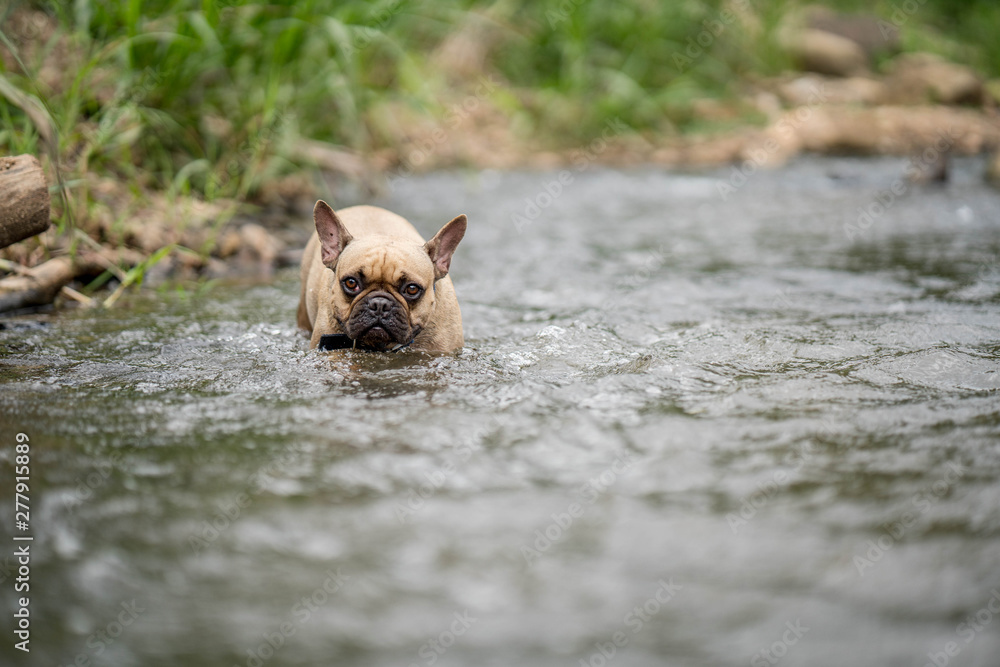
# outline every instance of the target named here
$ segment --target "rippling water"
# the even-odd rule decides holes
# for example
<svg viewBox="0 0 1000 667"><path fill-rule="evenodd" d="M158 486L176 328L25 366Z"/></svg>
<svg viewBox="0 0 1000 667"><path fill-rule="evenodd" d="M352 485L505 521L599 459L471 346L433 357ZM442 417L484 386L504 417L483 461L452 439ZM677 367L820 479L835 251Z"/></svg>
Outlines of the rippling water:
<svg viewBox="0 0 1000 667"><path fill-rule="evenodd" d="M740 188L728 169L696 176L653 171L578 171L554 200L544 194L558 173L439 174L408 179L384 205L407 216L427 235L460 211L469 214L471 228L452 265L466 328L467 347L457 356L349 354L331 359L309 351L294 325L298 278L291 270L270 284L222 286L188 297L144 291L117 310L8 318L0 335L1 484L12 487L14 434L27 432L32 446L31 654L20 654L5 629L0 658L5 664L218 665L852 665L1000 665L1000 496L1000 200L979 182L979 161L961 161L947 187L912 187L892 202L887 195L906 162L825 159L753 175ZM6 629L15 608L10 540L0 559ZM13 531L11 493L0 498L4 532Z"/></svg>

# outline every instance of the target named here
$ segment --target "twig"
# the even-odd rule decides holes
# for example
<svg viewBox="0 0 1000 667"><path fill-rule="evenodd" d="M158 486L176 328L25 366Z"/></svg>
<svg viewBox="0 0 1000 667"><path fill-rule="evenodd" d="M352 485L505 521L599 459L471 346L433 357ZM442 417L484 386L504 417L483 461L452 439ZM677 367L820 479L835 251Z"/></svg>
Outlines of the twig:
<svg viewBox="0 0 1000 667"><path fill-rule="evenodd" d="M92 307L96 305L95 300L88 296L87 296L68 286L64 286L60 289L62 295L78 302L88 307Z"/></svg>
<svg viewBox="0 0 1000 667"><path fill-rule="evenodd" d="M102 304L103 308L111 308L124 293L125 290L129 287L130 283L122 281L109 297L104 300Z"/></svg>
<svg viewBox="0 0 1000 667"><path fill-rule="evenodd" d="M32 271L28 268L20 264L3 259L0 259L0 269L10 272L28 276L32 275Z"/></svg>
<svg viewBox="0 0 1000 667"><path fill-rule="evenodd" d="M73 233L93 250L99 263L112 273L121 282L125 281L126 277L126 273L112 261L103 255L104 249L101 245L80 229L76 229Z"/></svg>

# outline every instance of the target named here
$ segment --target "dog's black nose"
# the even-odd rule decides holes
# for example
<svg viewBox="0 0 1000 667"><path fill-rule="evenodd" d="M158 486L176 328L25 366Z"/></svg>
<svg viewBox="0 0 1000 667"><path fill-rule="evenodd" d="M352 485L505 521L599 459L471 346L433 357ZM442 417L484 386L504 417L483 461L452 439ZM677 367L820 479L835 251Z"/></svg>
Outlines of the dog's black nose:
<svg viewBox="0 0 1000 667"><path fill-rule="evenodd" d="M366 306L367 310L373 315L377 317L384 317L390 314L395 304L392 298L383 296L373 296L367 301Z"/></svg>

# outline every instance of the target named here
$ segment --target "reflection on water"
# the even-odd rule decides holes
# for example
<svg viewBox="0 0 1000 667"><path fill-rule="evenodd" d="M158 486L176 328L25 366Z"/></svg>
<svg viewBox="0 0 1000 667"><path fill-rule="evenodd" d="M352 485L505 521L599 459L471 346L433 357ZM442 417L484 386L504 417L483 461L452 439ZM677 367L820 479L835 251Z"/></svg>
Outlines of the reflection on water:
<svg viewBox="0 0 1000 667"><path fill-rule="evenodd" d="M688 176L651 171L589 171L518 231L510 217L538 197L554 174L439 174L407 180L387 203L429 234L460 211L470 215L470 230L453 263L469 344L456 356L309 353L294 324L298 277L290 271L270 285L227 285L188 300L142 292L124 309L5 319L0 338L2 476L13 478L12 437L24 430L33 443L32 653L15 652L8 634L0 654L15 664L259 665L921 665L945 655L954 664L995 667L1000 644L992 609L1000 603L1000 366L1000 201L978 183L978 162L961 162L951 185L910 191L857 233L858 215L904 170L902 161L817 160L754 176L735 193L719 188L730 172ZM15 609L10 557L0 557L4 609ZM0 511L10 518L14 505L6 493Z"/></svg>

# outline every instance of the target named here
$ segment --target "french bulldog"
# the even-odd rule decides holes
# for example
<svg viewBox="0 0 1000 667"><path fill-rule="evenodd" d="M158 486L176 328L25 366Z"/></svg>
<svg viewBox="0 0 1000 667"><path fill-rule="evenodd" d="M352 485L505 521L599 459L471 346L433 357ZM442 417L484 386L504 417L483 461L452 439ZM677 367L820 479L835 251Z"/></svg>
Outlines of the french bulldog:
<svg viewBox="0 0 1000 667"><path fill-rule="evenodd" d="M347 347L375 351L397 351L404 348L432 352L451 352L461 348L464 342L460 308L448 273L453 255L467 228L467 216L459 215L443 226L427 243L406 219L387 210L371 206L355 206L336 212L320 199L314 209L315 232L308 243L301 264L301 293L297 316L297 325L311 333L310 348L332 349Z"/></svg>

